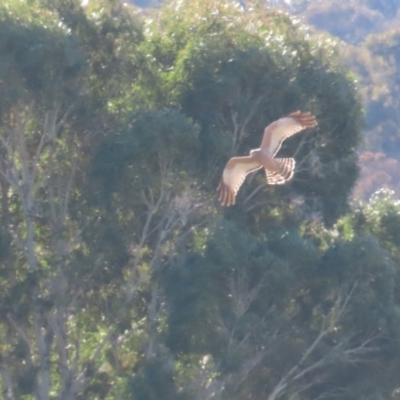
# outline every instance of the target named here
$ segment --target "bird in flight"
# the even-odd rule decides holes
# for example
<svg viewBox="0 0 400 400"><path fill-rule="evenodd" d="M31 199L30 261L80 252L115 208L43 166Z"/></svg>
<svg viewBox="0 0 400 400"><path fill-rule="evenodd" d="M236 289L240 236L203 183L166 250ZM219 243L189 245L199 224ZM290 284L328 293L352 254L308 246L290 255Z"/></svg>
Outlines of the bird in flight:
<svg viewBox="0 0 400 400"><path fill-rule="evenodd" d="M219 200L223 206L230 206L235 204L236 195L245 179L248 173L255 171L263 167L265 170L267 183L272 185L277 184L283 184L292 178L295 166L295 160L292 158L274 158L285 139L307 128L311 128L317 125L315 117L309 112L304 112L296 111L272 123L265 128L263 137L260 148L251 150L249 156L241 157L232 157L225 166L222 177L217 189L219 193Z"/></svg>

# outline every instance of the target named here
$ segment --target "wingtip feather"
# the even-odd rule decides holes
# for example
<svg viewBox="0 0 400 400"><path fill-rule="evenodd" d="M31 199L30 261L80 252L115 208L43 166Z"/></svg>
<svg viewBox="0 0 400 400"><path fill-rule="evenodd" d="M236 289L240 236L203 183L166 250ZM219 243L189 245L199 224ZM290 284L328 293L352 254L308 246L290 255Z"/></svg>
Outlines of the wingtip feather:
<svg viewBox="0 0 400 400"><path fill-rule="evenodd" d="M318 124L316 119L314 115L311 114L311 112L301 112L300 110L296 110L288 115L289 117L293 118L300 124L305 128L310 128L314 127Z"/></svg>
<svg viewBox="0 0 400 400"><path fill-rule="evenodd" d="M235 193L221 180L217 188L218 193L219 191L219 196L218 200L220 201L222 206L226 206L228 207L235 204Z"/></svg>

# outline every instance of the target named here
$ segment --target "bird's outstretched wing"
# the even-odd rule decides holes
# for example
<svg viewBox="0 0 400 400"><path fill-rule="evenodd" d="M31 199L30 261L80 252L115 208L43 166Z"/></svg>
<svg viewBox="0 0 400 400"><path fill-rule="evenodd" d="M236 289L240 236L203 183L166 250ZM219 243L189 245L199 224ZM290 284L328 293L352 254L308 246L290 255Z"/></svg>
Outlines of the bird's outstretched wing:
<svg viewBox="0 0 400 400"><path fill-rule="evenodd" d="M234 157L230 159L226 165L220 182L217 189L219 192L219 200L223 206L230 206L235 204L235 197L243 182L247 174L262 167L262 165L255 161L252 157L248 156L249 157Z"/></svg>
<svg viewBox="0 0 400 400"><path fill-rule="evenodd" d="M280 173L275 171L271 171L265 168L266 180L269 185L280 185L291 179L293 175L295 166L295 160L292 158L276 158L275 160L277 161L280 167Z"/></svg>
<svg viewBox="0 0 400 400"><path fill-rule="evenodd" d="M310 112L304 112L296 111L272 123L266 127L261 145L261 149L269 152L270 156L275 156L279 150L283 141L287 138L307 128L311 128L317 125L315 117Z"/></svg>

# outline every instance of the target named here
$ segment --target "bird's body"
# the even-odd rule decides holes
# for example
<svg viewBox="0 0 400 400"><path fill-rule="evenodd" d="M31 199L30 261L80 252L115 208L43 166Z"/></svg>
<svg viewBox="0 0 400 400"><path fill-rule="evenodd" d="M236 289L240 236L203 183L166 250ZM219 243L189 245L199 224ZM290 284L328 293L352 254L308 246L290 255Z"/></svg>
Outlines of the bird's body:
<svg viewBox="0 0 400 400"><path fill-rule="evenodd" d="M267 183L272 184L283 184L293 176L295 161L293 158L274 158L279 150L283 141L288 137L305 129L316 126L316 119L308 112L304 113L297 111L272 123L265 128L262 142L260 148L251 150L249 156L231 158L226 165L219 185L217 189L219 192L219 199L223 205L229 206L234 204L236 195L247 174L261 168L265 168Z"/></svg>
<svg viewBox="0 0 400 400"><path fill-rule="evenodd" d="M280 167L278 162L270 155L268 151L267 151L260 148L258 149L254 149L250 151L250 157L260 164L263 167L268 170L276 172L280 172Z"/></svg>

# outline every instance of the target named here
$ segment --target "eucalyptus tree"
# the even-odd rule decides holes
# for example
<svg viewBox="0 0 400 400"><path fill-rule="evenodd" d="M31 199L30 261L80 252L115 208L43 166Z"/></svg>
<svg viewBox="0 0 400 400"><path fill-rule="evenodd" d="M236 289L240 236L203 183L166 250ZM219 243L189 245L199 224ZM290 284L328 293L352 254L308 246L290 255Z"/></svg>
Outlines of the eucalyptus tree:
<svg viewBox="0 0 400 400"><path fill-rule="evenodd" d="M91 379L91 364L96 361L104 344L94 342L83 351L80 346L91 333L89 328L82 330L83 318L88 325L91 317L86 318L84 313L90 302L83 294L94 268L81 272L82 239L96 217L96 212L86 206L82 196L87 179L85 170L93 145L103 130L111 126L110 103L121 94L121 81L123 74L135 72L137 60L133 57L125 57L121 49L124 45L131 50L141 39L140 29L127 13L109 6L86 13L77 1L52 2L52 10L36 1L27 3L10 0L0 6L1 29L1 57L0 61L1 87L0 123L1 139L0 151L2 242L1 273L1 327L2 343L1 366L2 388L5 398L10 399L32 396L38 399L58 398L71 399L84 391ZM117 19L112 13L121 13Z"/></svg>
<svg viewBox="0 0 400 400"><path fill-rule="evenodd" d="M358 175L356 148L360 140L361 119L360 107L354 85L338 62L334 39L321 36L312 41L308 29L283 13L259 7L245 11L235 3L198 1L190 3L172 2L164 7L159 17L151 20L143 51L153 60L152 69L153 79L139 79L140 87L149 87L147 92L141 91L142 101L157 107L162 106L178 107L200 125L201 159L212 188L217 184L221 168L230 156L245 153L258 144L264 128L270 122L296 109L311 111L319 121L319 129L306 135L299 135L284 146L282 153L290 151L295 155L300 168L288 192L305 202L312 212L321 212L326 222L331 223L346 210L347 198ZM261 207L270 210L266 204L277 201L288 189L266 188L263 180L245 186L237 201L244 205L240 211L253 218L254 213L260 214ZM157 90L150 90L155 84Z"/></svg>

